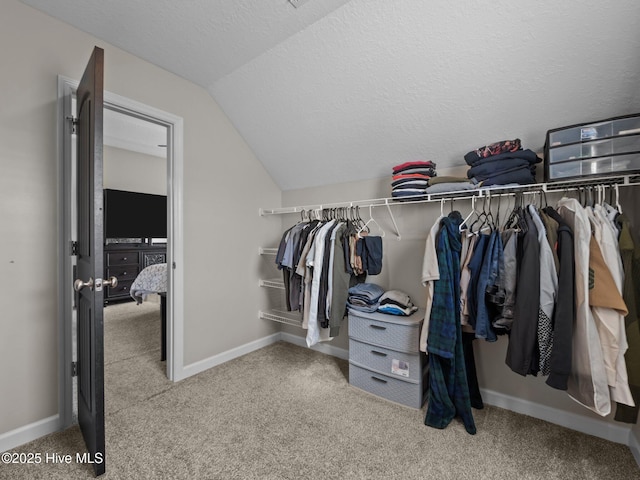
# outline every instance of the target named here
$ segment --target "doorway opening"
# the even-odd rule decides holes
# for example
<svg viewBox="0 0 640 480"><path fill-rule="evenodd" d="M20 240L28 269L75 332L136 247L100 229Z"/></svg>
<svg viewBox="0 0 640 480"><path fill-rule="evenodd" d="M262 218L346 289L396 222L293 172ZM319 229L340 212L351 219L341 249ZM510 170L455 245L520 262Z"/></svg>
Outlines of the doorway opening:
<svg viewBox="0 0 640 480"><path fill-rule="evenodd" d="M183 244L182 221L182 160L183 119L174 115L124 97L104 92L105 115L105 158L118 157L105 171L106 188L116 185L124 190L149 189L162 190L163 177L167 209L167 225L166 236L150 237L144 240L150 247L163 251L163 258L156 257L154 261L165 260L167 267L167 290L165 306L166 316L166 376L172 381L179 379L183 368ZM60 422L63 429L74 423L74 395L71 368L75 358L75 348L73 338L75 316L73 284L74 257L70 254L74 238L76 208L75 189L76 182L74 162L76 151L72 120L75 110L75 92L79 82L63 77L58 77L59 188L58 209L62 220L59 233L59 332ZM131 161L130 152L141 148L131 144L132 125L138 125L137 133L133 135L134 143L150 145L154 141L156 152L148 151L135 168L151 168L150 158L162 151L164 171L155 168L136 180L119 171L123 161ZM151 135L150 131L162 135L163 141L154 137L141 141L140 136Z"/></svg>

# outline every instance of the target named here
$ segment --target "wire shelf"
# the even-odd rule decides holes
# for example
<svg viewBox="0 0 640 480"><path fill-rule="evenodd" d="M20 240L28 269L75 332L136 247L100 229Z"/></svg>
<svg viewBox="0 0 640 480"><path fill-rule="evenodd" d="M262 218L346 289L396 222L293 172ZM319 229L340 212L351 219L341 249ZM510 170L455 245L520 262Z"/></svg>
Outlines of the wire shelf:
<svg viewBox="0 0 640 480"><path fill-rule="evenodd" d="M291 312L269 311L271 312L263 311L259 311L259 318L295 326L302 327L302 320L300 312Z"/></svg>

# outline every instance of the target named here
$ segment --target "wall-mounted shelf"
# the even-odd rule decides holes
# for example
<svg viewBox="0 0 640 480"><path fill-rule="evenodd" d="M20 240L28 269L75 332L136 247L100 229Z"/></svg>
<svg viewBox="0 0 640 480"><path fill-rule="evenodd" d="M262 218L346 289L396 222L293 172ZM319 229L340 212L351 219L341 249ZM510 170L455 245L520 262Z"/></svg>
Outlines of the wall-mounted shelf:
<svg viewBox="0 0 640 480"><path fill-rule="evenodd" d="M258 311L259 318L295 326L300 327L302 326L302 320L299 312L295 313L290 312L270 311Z"/></svg>
<svg viewBox="0 0 640 480"><path fill-rule="evenodd" d="M283 280L275 279L260 279L259 282L259 286L263 287L279 289L283 290L285 289L284 282Z"/></svg>
<svg viewBox="0 0 640 480"><path fill-rule="evenodd" d="M640 175L625 175L623 176L608 176L596 178L580 179L520 186L497 186L459 192L447 192L418 196L414 198L404 197L402 201L397 201L392 198L386 198L340 202L336 203L277 208L271 209L260 209L259 214L262 216L298 213L311 210L318 210L342 207L386 207L396 230L397 239L401 238L390 207L411 204L437 202L442 204L448 200L460 200L471 199L476 200L480 198L524 194L538 194L542 192L560 192L577 191L584 188L600 186L599 192L605 192L602 187L615 189L618 194L618 187L625 186L640 186ZM300 312L288 312L275 309L265 311L259 310L259 318L295 326L302 327L302 321ZM271 289L274 293L278 290L285 290L284 281L280 278L259 280L259 286ZM259 255L276 255L278 248L259 247Z"/></svg>
<svg viewBox="0 0 640 480"><path fill-rule="evenodd" d="M640 185L640 175L625 175L621 176L613 176L593 177L554 182L515 186L494 186L472 190L445 192L407 197L403 197L402 202L391 198L384 198L348 201L332 203L266 209L260 208L258 212L260 216L299 213L311 210L318 210L342 207L379 207L400 206L408 204L439 202L449 200L460 200L492 196L513 195L517 193L533 194L540 192L553 192L574 191L582 188L602 185L606 187L627 186L635 186Z"/></svg>
<svg viewBox="0 0 640 480"><path fill-rule="evenodd" d="M413 197L403 197L401 201L391 198L384 198L347 201L334 203L264 209L259 209L259 216L299 213L314 210L319 212L325 209L345 207L368 207L370 210L375 207L386 207L395 230L396 238L401 239L400 232L390 207L423 203L439 202L442 204L448 200L461 200L521 194L537 194L541 192L562 192L575 191L585 188L599 186L607 188L616 188L616 194L619 186L635 186L640 185L640 174L630 175L593 177L554 182L514 186L494 186L469 190L421 195Z"/></svg>

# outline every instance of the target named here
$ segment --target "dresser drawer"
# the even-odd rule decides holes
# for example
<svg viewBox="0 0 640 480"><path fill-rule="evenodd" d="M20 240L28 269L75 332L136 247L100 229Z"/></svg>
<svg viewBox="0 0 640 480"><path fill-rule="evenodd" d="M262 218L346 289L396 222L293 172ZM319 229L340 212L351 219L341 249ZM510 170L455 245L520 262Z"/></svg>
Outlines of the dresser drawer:
<svg viewBox="0 0 640 480"><path fill-rule="evenodd" d="M130 290L133 280L129 280L127 281L119 281L117 286L115 288L111 287L106 287L107 293L107 298L120 297L124 297L126 298L129 294Z"/></svg>
<svg viewBox="0 0 640 480"><path fill-rule="evenodd" d="M115 276L118 280L119 283L129 280L134 281L139 272L139 268L137 264L133 264L131 265L127 265L108 267L106 271L107 271L106 278L110 278L111 276Z"/></svg>
<svg viewBox="0 0 640 480"><path fill-rule="evenodd" d="M351 338L349 341L349 360L360 366L402 379L407 378L414 381L420 381L422 375L423 365L421 361L421 355L418 353L408 353L395 351L390 349L361 342Z"/></svg>
<svg viewBox="0 0 640 480"><path fill-rule="evenodd" d="M139 256L138 252L127 251L125 252L108 252L106 255L106 266L124 265L133 264L139 264Z"/></svg>
<svg viewBox="0 0 640 480"><path fill-rule="evenodd" d="M393 315L378 313L363 313L350 310L348 322L349 337L363 342L385 347L398 351L415 353L419 351L420 326L424 317L424 310L420 310L408 317L397 317Z"/></svg>
<svg viewBox="0 0 640 480"><path fill-rule="evenodd" d="M402 380L385 375L380 374L353 364L350 361L349 368L349 381L350 385L386 399L400 404L414 408L421 408L426 398L423 382L411 382L406 380Z"/></svg>

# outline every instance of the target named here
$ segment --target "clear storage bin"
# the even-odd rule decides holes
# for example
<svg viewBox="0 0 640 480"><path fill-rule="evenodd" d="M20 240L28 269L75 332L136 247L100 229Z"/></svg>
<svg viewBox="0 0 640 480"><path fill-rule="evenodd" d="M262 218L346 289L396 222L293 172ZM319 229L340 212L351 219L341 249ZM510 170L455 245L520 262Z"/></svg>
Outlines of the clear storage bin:
<svg viewBox="0 0 640 480"><path fill-rule="evenodd" d="M640 115L633 115L635 116L622 117L594 123L574 126L561 129L557 129L549 132L549 137L548 146L551 148L573 143L602 139L621 135L640 134Z"/></svg>
<svg viewBox="0 0 640 480"><path fill-rule="evenodd" d="M635 114L579 125L575 125L548 131L545 146L545 181L551 181L561 179L606 175L627 174L640 171L640 114Z"/></svg>
<svg viewBox="0 0 640 480"><path fill-rule="evenodd" d="M640 152L640 135L633 135L629 136L619 137L605 140L599 140L553 148L549 149L549 162L554 163L567 160L576 159L605 156L624 153Z"/></svg>
<svg viewBox="0 0 640 480"><path fill-rule="evenodd" d="M548 165L548 175L550 179L562 179L586 176L594 176L620 174L625 174L634 171L640 170L640 153L623 155L600 158L565 162Z"/></svg>

